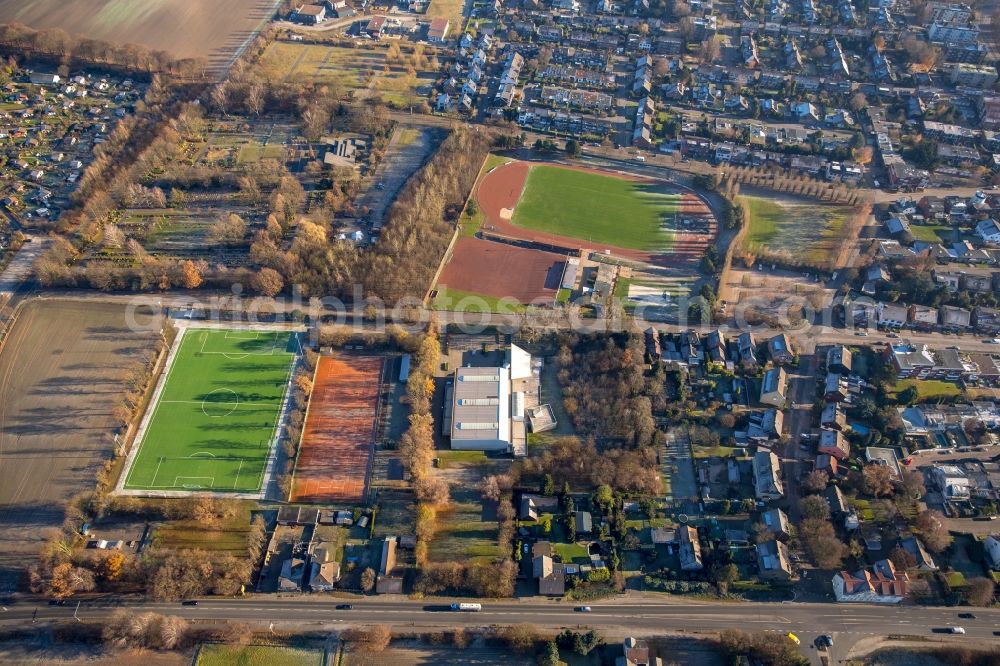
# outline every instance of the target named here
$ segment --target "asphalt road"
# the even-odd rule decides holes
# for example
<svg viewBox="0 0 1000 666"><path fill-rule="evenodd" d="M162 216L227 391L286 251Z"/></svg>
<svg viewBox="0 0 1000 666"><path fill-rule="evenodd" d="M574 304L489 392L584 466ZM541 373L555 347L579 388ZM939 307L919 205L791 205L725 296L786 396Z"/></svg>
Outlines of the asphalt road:
<svg viewBox="0 0 1000 666"><path fill-rule="evenodd" d="M811 353L816 346L836 344L875 345L882 343L908 341L915 345L928 345L935 349L955 345L966 351L1000 353L1000 345L985 341L984 337L971 334L920 333L905 331L893 338L872 328L861 338L854 330L822 324L808 324L796 329L783 329L758 325L750 329L759 340L784 331L804 353ZM110 294L88 290L47 290L33 292L30 296L65 298L81 301L131 303L184 309L195 303L199 308L228 310L233 307L233 295L205 291L183 292L174 291L168 294ZM550 312L542 313L536 318L515 314L490 314L475 312L456 312L434 311L439 325L460 324L467 328L480 330L486 326L507 326L513 331L528 322L539 329L599 332L614 329L614 324L606 320L584 319L570 319ZM651 326L667 332L694 330L705 333L719 328L729 336L737 335L743 330L731 322L713 326L665 324L637 319L625 323L630 328ZM267 311L288 312L295 310L333 317L333 313L290 298L279 298L268 302ZM346 320L335 323L363 326L367 329L373 325L361 321L361 305L356 314L348 310ZM431 311L423 311L424 320L431 316ZM242 307L254 300L246 298ZM253 311L261 311L259 306Z"/></svg>
<svg viewBox="0 0 1000 666"><path fill-rule="evenodd" d="M176 603L90 602L55 606L29 601L8 602L0 614L0 626L29 626L36 623L73 621L74 613L84 622L101 622L121 607L133 612L152 612L174 615L195 621L235 621L275 627L307 629L335 629L338 625L381 623L397 629L528 624L546 628L583 626L643 635L673 632L715 632L727 629L792 632L802 640L804 653L819 634L830 633L835 639L834 657L845 653L857 641L870 636L904 636L948 638L980 646L985 641L1000 643L1000 609L974 609L978 619L958 619L959 608L785 603L648 602L626 599L591 603L592 612L580 613L570 604L541 601L484 601L481 613L461 613L448 611L449 600L353 600L307 597L260 597L237 600L202 600L195 607ZM962 625L968 633L964 636L950 637L942 629ZM354 610L336 610L337 603L353 602Z"/></svg>

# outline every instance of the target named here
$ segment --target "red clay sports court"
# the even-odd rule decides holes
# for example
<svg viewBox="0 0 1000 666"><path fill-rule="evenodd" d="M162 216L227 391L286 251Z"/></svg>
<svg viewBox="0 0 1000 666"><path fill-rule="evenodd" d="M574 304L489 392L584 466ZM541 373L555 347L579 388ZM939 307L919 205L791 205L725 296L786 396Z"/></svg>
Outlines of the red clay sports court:
<svg viewBox="0 0 1000 666"><path fill-rule="evenodd" d="M324 356L319 359L294 477L290 502L336 502L357 504L364 501L367 491L370 462L375 443L377 411L384 358L380 357Z"/></svg>

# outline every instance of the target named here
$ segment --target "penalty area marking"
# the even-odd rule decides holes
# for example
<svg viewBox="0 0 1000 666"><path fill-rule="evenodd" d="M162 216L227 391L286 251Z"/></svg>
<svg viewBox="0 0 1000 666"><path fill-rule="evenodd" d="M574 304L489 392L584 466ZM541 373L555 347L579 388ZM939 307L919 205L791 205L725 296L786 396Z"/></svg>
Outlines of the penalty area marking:
<svg viewBox="0 0 1000 666"><path fill-rule="evenodd" d="M193 490L197 489L214 488L214 476L197 477L191 476L176 476L173 487L177 488L178 487ZM200 483L192 483L182 482L182 480L189 480L193 481L198 480L208 480L208 485L206 486Z"/></svg>

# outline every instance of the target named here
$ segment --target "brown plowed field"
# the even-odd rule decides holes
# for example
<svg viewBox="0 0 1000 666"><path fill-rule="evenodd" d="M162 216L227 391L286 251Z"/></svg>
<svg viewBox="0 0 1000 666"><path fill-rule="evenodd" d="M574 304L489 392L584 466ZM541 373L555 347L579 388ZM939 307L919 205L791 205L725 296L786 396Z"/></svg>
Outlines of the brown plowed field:
<svg viewBox="0 0 1000 666"><path fill-rule="evenodd" d="M36 29L61 28L70 33L119 44L130 43L142 44L154 49L167 51L176 57L205 57L216 70L220 69L243 44L263 26L274 13L277 3L273 0L146 0L142 2L107 0L0 0L0 23L20 22Z"/></svg>
<svg viewBox="0 0 1000 666"><path fill-rule="evenodd" d="M463 237L456 244L453 256L445 268L437 286L500 298L509 297L521 303L537 302L550 305L557 294L561 275L566 257L554 253L475 238Z"/></svg>
<svg viewBox="0 0 1000 666"><path fill-rule="evenodd" d="M128 390L127 369L152 357L162 324L160 316L135 318L148 330L129 330L126 305L37 299L25 306L0 350L0 596L9 591L23 568L34 562L45 540L64 520L66 502L76 494L94 489L96 471L113 453L116 423L112 411Z"/></svg>
<svg viewBox="0 0 1000 666"><path fill-rule="evenodd" d="M376 411L378 402L383 361L382 357L320 357L298 459L290 501L360 503L366 497L369 463L374 444Z"/></svg>
<svg viewBox="0 0 1000 666"><path fill-rule="evenodd" d="M516 160L495 168L481 179L476 190L476 199L486 219L484 229L502 235L539 242L575 250L586 246L586 241L517 226L500 214L503 209L513 210L521 196L530 169L535 163ZM635 249L601 245L601 249L608 249L614 256L646 262L660 266L688 266L697 264L709 244L713 242L716 231L716 222L708 206L696 195L684 192L680 214L687 217L704 217L708 226L707 233L687 232L681 231L675 232L671 249L667 252L653 253ZM644 180L640 178L593 169L563 165L552 165L560 168L571 169L631 180Z"/></svg>

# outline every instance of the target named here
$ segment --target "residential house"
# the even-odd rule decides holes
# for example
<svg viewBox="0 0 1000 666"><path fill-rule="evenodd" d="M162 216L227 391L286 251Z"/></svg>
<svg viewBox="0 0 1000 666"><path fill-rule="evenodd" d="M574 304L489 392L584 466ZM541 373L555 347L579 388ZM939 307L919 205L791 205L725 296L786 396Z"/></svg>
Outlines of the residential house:
<svg viewBox="0 0 1000 666"><path fill-rule="evenodd" d="M773 539L756 545L757 560L760 578L773 581L787 581L792 579L794 574L791 566L789 553L786 545L777 539Z"/></svg>
<svg viewBox="0 0 1000 666"><path fill-rule="evenodd" d="M321 23L326 19L326 6L321 4L316 5L306 5L298 8L295 13L296 20L303 23L313 25Z"/></svg>
<svg viewBox="0 0 1000 666"><path fill-rule="evenodd" d="M900 603L907 595L908 577L905 572L897 572L891 560L879 560L869 569L864 569L853 574L843 571L835 575L832 582L835 596L838 602L885 603Z"/></svg>
<svg viewBox="0 0 1000 666"><path fill-rule="evenodd" d="M831 485L824 491L823 495L830 507L831 513L834 517L839 517L849 513L849 505L844 495L839 486Z"/></svg>
<svg viewBox="0 0 1000 666"><path fill-rule="evenodd" d="M829 402L842 402L847 400L848 396L848 383L840 374L831 372L827 374L825 381L824 399Z"/></svg>
<svg viewBox="0 0 1000 666"><path fill-rule="evenodd" d="M820 454L816 456L815 469L817 470L826 472L830 478L836 477L838 472L838 462L836 458L828 454Z"/></svg>
<svg viewBox="0 0 1000 666"><path fill-rule="evenodd" d="M771 359L776 365L790 365L794 360L794 352L787 334L781 333L771 338L768 342L768 352Z"/></svg>
<svg viewBox="0 0 1000 666"><path fill-rule="evenodd" d="M996 335L1000 332L1000 310L981 307L975 307L972 312L972 323L976 331L983 334Z"/></svg>
<svg viewBox="0 0 1000 666"><path fill-rule="evenodd" d="M781 508L775 508L764 512L761 516L762 522L766 526L768 531L774 535L775 539L786 543L790 537L790 529L788 516Z"/></svg>
<svg viewBox="0 0 1000 666"><path fill-rule="evenodd" d="M397 539L392 536L386 537L383 542L381 556L376 583L376 592L380 594L393 593L397 594L402 592L402 587L403 579L396 574L396 559Z"/></svg>
<svg viewBox="0 0 1000 666"><path fill-rule="evenodd" d="M780 499L784 496L783 483L781 476L780 460L772 451L757 451L752 461L752 466L754 477L755 496L762 501L772 501Z"/></svg>
<svg viewBox="0 0 1000 666"><path fill-rule="evenodd" d="M827 371L845 374L850 374L852 371L852 353L849 348L843 345L834 345L827 351Z"/></svg>
<svg viewBox="0 0 1000 666"><path fill-rule="evenodd" d="M678 551L682 571L700 571L703 567L700 544L697 529L694 527L688 525L680 527L677 531Z"/></svg>
<svg viewBox="0 0 1000 666"><path fill-rule="evenodd" d="M385 31L386 17L384 16L373 16L368 22L366 26L365 31L372 39L381 39Z"/></svg>
<svg viewBox="0 0 1000 666"><path fill-rule="evenodd" d="M912 345L903 343L891 345L886 352L899 378L940 379L950 381L955 381L963 377L968 378L975 374L975 367L963 360L958 350L949 348L941 350L932 350L925 345L918 349Z"/></svg>
<svg viewBox="0 0 1000 666"><path fill-rule="evenodd" d="M759 402L779 408L784 408L787 398L787 375L784 369L779 367L767 371L764 376L761 387Z"/></svg>
<svg viewBox="0 0 1000 666"><path fill-rule="evenodd" d="M969 329L971 326L971 312L963 308L953 306L943 305L940 309L940 323L942 328L955 330L962 329Z"/></svg>
<svg viewBox="0 0 1000 666"><path fill-rule="evenodd" d="M879 464L888 468L892 477L897 480L901 478L901 471L895 451L891 448L879 447L867 447L865 450L865 458L870 463Z"/></svg>
<svg viewBox="0 0 1000 666"><path fill-rule="evenodd" d="M576 511L574 519L575 521L575 526L577 534L582 535L588 535L593 531L592 517L590 513L585 511Z"/></svg>
<svg viewBox="0 0 1000 666"><path fill-rule="evenodd" d="M823 428L835 431L844 431L847 426L846 413L839 402L830 402L825 405L821 415L820 423Z"/></svg>
<svg viewBox="0 0 1000 666"><path fill-rule="evenodd" d="M1000 244L1000 223L991 218L980 221L976 226L976 234L985 242L995 244Z"/></svg>
<svg viewBox="0 0 1000 666"><path fill-rule="evenodd" d="M876 319L878 328L900 328L908 323L908 311L905 306L893 303L879 303L876 307Z"/></svg>
<svg viewBox="0 0 1000 666"><path fill-rule="evenodd" d="M984 543L986 554L986 558L992 570L1000 570L1000 537L992 535L987 537Z"/></svg>
<svg viewBox="0 0 1000 666"><path fill-rule="evenodd" d="M311 563L311 570L308 584L311 591L316 592L324 592L333 590L341 575L341 567L339 562L331 560L329 561L317 561L315 558Z"/></svg>
<svg viewBox="0 0 1000 666"><path fill-rule="evenodd" d="M520 520L537 520L540 513L551 513L558 510L558 502L557 498L530 494L523 494L521 498L519 516Z"/></svg>
<svg viewBox="0 0 1000 666"><path fill-rule="evenodd" d="M923 543L915 536L911 535L900 540L900 547L910 555L914 560L915 564L914 566L922 571L935 571L939 568L931 556L927 551Z"/></svg>
<svg viewBox="0 0 1000 666"><path fill-rule="evenodd" d="M285 560L282 564L278 580L278 590L282 592L297 591L301 589L306 568L304 559L294 556Z"/></svg>
<svg viewBox="0 0 1000 666"><path fill-rule="evenodd" d="M554 562L551 556L545 555L534 557L532 562L533 570L533 577L538 580L539 590L539 595L546 596L563 596L565 592L565 564Z"/></svg>
<svg viewBox="0 0 1000 666"><path fill-rule="evenodd" d="M784 414L782 410L774 408L770 408L762 412L757 411L750 414L747 430L747 437L760 443L780 439L783 429L783 424Z"/></svg>
<svg viewBox="0 0 1000 666"><path fill-rule="evenodd" d="M623 643L623 655L615 659L615 666L662 666L662 660L658 657L650 657L648 644L644 641L630 637L626 637Z"/></svg>
<svg viewBox="0 0 1000 666"><path fill-rule="evenodd" d="M911 326L916 329L927 330L933 329L938 325L939 313L936 308L915 304L909 306L908 313L908 320Z"/></svg>
<svg viewBox="0 0 1000 666"><path fill-rule="evenodd" d="M962 500L970 498L972 482L964 470L956 465L947 464L945 465L934 465L931 470L930 475L934 487L941 491L945 498L951 500Z"/></svg>
<svg viewBox="0 0 1000 666"><path fill-rule="evenodd" d="M818 452L830 455L841 461L845 460L850 454L850 444L839 430L825 429L821 429Z"/></svg>
<svg viewBox="0 0 1000 666"><path fill-rule="evenodd" d="M427 41L434 43L442 43L446 40L450 26L450 21L445 18L434 18L429 25L427 33Z"/></svg>

